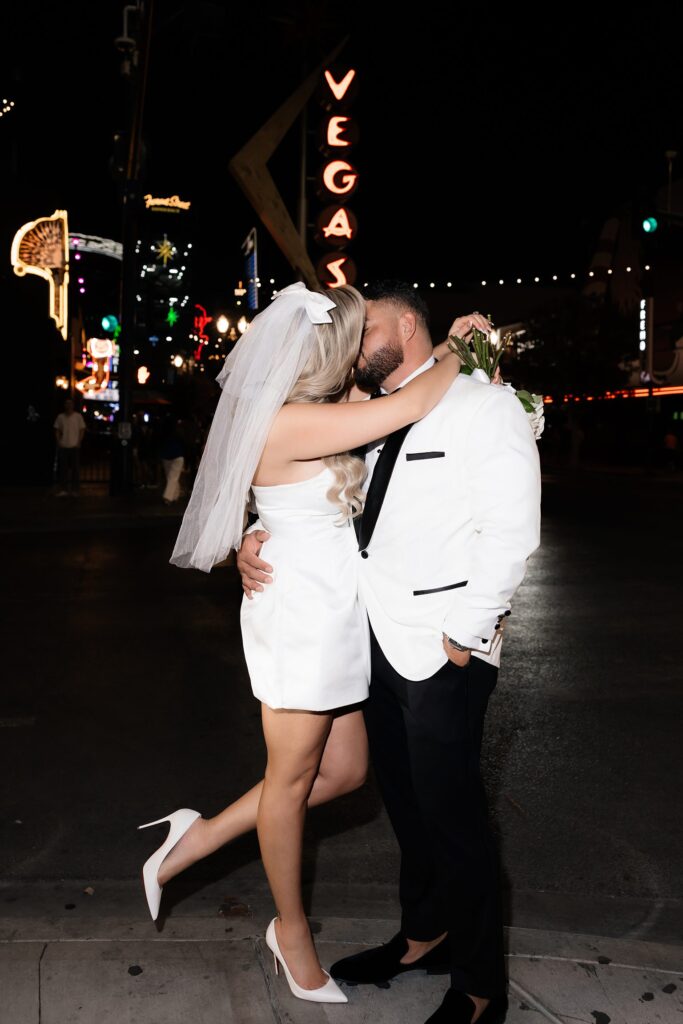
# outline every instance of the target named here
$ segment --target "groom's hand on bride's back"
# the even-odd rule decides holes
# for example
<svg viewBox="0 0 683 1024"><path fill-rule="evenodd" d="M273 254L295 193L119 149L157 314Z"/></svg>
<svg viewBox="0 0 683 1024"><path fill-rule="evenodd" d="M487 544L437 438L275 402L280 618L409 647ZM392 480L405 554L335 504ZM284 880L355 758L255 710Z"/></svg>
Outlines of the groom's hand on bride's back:
<svg viewBox="0 0 683 1024"><path fill-rule="evenodd" d="M262 530L258 530L248 534L244 537L236 558L236 564L241 576L243 590L247 598L251 600L254 591L263 591L263 584L272 583L272 567L259 557L261 549L263 543L270 538L270 534Z"/></svg>

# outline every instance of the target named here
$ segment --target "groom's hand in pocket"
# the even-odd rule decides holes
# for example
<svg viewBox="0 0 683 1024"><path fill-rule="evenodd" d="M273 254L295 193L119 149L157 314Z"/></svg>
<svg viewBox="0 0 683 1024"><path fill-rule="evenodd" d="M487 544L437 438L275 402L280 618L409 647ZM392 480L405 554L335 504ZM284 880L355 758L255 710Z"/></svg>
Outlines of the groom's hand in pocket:
<svg viewBox="0 0 683 1024"><path fill-rule="evenodd" d="M270 534L262 530L257 530L245 536L236 558L236 564L241 576L243 591L250 601L254 591L263 591L263 584L272 583L272 567L258 557L263 543L270 538Z"/></svg>
<svg viewBox="0 0 683 1024"><path fill-rule="evenodd" d="M457 666L463 668L468 665L471 657L471 652L469 649L465 651L460 651L449 643L448 637L443 633L443 647L450 661L454 663Z"/></svg>

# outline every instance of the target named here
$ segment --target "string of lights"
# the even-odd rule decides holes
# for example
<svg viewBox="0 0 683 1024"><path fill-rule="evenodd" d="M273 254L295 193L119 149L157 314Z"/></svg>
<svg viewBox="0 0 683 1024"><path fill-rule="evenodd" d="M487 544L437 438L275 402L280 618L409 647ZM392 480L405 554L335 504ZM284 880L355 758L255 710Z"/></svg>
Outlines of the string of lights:
<svg viewBox="0 0 683 1024"><path fill-rule="evenodd" d="M8 114L15 106L15 102L11 100L3 99L2 101L2 105L0 108L0 118Z"/></svg>
<svg viewBox="0 0 683 1024"><path fill-rule="evenodd" d="M550 276L530 275L526 278L518 277L492 279L480 279L480 286L501 286L513 284L519 285L528 284L547 284L556 283L568 280L575 281L582 276L575 273L561 275L555 274ZM455 286L451 280L443 283L431 281L427 285L423 285L418 282L413 282L413 288L429 287L431 289L438 288L451 288ZM622 268L606 268L606 274L611 275L620 269L628 273L634 272L634 267L627 266ZM586 278L594 278L605 272L605 268L600 268L600 271L590 270L584 273ZM652 271L651 265L647 264L641 269L645 271ZM365 282L366 287L369 282Z"/></svg>
<svg viewBox="0 0 683 1024"><path fill-rule="evenodd" d="M597 270L590 270L581 275L576 273L545 275L538 275L523 277L513 277L493 279L481 279L478 285L482 287L490 287L512 285L544 285L561 284L569 281L574 282L596 278L600 279L600 276L605 274L610 276L622 269L626 273L636 272L637 268L627 266L622 268L601 268ZM431 281L424 283L413 281L413 289L450 289L459 286L452 281ZM649 263L642 267L642 272L650 272L653 268ZM369 282L365 281L362 287L368 287ZM271 295L271 300L276 293L275 288ZM270 279L270 284L275 285L274 279ZM258 283L257 287L261 288L261 283Z"/></svg>

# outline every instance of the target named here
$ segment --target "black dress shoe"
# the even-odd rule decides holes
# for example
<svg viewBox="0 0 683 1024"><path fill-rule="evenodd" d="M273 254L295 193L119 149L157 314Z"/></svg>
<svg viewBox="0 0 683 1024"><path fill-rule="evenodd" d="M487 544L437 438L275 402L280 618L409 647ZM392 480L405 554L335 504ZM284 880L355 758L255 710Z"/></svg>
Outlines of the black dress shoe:
<svg viewBox="0 0 683 1024"><path fill-rule="evenodd" d="M412 963L406 964L401 963L401 958L408 952L408 943L402 934L398 933L388 943L340 960L331 966L330 973L335 980L345 982L350 985L364 984L387 985L392 978L411 970L424 970L429 974L447 974L450 970L449 942L447 936L436 946L422 957Z"/></svg>
<svg viewBox="0 0 683 1024"><path fill-rule="evenodd" d="M472 1018L476 1010L475 1004L466 993L450 988L447 993L441 1005L434 1014L429 1017L425 1024L471 1024ZM486 1008L477 1020L476 1024L503 1024L507 1013L508 1001L505 995L492 997Z"/></svg>

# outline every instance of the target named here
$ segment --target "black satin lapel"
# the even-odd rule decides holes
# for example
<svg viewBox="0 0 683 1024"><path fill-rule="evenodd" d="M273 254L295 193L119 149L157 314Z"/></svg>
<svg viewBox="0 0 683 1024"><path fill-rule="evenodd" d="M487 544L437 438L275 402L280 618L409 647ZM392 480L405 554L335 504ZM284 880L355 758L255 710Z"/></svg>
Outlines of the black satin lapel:
<svg viewBox="0 0 683 1024"><path fill-rule="evenodd" d="M376 464L366 499L360 526L359 537L359 549L364 550L370 542L384 499L398 455L406 437L413 424L410 424L389 435Z"/></svg>

